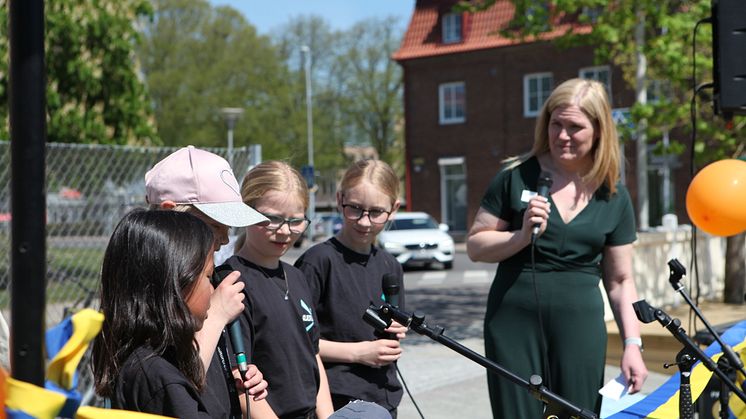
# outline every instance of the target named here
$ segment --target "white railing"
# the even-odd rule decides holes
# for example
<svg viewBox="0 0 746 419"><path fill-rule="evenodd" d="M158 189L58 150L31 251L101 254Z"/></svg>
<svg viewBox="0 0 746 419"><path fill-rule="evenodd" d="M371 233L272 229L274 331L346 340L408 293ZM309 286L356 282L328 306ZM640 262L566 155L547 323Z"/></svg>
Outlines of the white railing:
<svg viewBox="0 0 746 419"><path fill-rule="evenodd" d="M646 299L649 304L658 307L674 307L685 303L669 282L669 274L668 261L674 258L678 259L687 269L687 276L681 281L693 299L697 295L694 271L691 242L692 232L690 226L684 225L673 230L663 231L640 232L634 245L633 270L639 299ZM713 300L722 298L724 286L725 254L726 238L711 236L698 230L697 239L697 260L699 275L699 296L701 300ZM605 319L609 320L613 319L607 301Z"/></svg>

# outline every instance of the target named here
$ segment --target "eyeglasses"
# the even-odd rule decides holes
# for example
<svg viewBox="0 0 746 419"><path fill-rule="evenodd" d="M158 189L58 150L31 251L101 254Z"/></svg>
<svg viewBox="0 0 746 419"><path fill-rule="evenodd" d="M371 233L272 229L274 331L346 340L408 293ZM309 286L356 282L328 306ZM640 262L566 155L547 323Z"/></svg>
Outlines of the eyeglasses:
<svg viewBox="0 0 746 419"><path fill-rule="evenodd" d="M382 209L365 209L356 205L348 204L342 204L343 212L346 219L354 221L360 220L363 216L367 215L369 220L373 224L384 224L388 219L390 215L390 211L380 210Z"/></svg>
<svg viewBox="0 0 746 419"><path fill-rule="evenodd" d="M260 213L268 219L269 223L262 226L269 231L275 231L280 229L283 225L287 224L291 233L296 234L302 234L308 227L311 221L305 216L302 218L286 218L276 215Z"/></svg>

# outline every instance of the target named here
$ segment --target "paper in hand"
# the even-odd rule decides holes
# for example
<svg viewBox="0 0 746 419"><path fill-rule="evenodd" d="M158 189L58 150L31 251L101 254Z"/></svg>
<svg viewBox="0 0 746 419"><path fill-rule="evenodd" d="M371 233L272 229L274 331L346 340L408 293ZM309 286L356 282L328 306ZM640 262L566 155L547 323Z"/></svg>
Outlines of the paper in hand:
<svg viewBox="0 0 746 419"><path fill-rule="evenodd" d="M614 400L618 400L627 394L629 390L629 386L624 377L621 373L616 378L608 382L604 387L599 390L599 394L603 396Z"/></svg>

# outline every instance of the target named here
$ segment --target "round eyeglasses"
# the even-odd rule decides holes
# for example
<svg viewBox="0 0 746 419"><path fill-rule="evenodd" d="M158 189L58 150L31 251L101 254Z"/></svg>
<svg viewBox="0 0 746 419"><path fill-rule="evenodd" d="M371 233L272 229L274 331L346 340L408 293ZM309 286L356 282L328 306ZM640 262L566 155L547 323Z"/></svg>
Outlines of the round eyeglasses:
<svg viewBox="0 0 746 419"><path fill-rule="evenodd" d="M391 213L392 212L379 209L365 209L356 205L348 204L342 204L343 214L347 220L358 221L367 214L369 221L373 224L384 224L388 219Z"/></svg>
<svg viewBox="0 0 746 419"><path fill-rule="evenodd" d="M272 231L279 230L283 225L287 224L290 232L294 234L302 234L307 229L310 224L310 220L305 216L301 218L286 218L276 215L260 213L269 220L268 224L261 225L266 229Z"/></svg>

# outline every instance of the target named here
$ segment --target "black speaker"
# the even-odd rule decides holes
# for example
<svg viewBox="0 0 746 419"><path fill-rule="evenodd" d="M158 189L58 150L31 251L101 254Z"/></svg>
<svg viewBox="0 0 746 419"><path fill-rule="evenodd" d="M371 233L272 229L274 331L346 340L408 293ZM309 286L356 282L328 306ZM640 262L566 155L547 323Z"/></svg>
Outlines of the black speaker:
<svg viewBox="0 0 746 419"><path fill-rule="evenodd" d="M713 50L714 96L715 112L726 115L739 114L746 114L746 0L713 0L711 4L713 28Z"/></svg>

